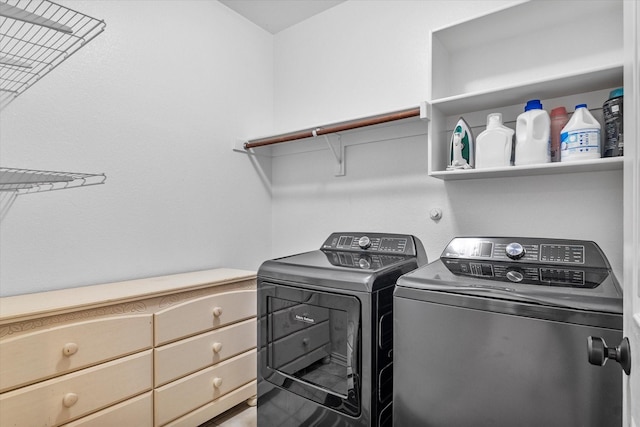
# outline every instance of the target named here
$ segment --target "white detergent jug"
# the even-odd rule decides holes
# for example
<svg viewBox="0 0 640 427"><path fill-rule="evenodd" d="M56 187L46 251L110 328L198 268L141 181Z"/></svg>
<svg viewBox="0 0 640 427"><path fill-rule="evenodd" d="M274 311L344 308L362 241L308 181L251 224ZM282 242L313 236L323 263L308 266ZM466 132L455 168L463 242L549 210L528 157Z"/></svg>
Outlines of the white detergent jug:
<svg viewBox="0 0 640 427"><path fill-rule="evenodd" d="M542 107L540 100L529 100L526 105L523 113L518 116L516 123L516 127L515 134L516 138L515 151L515 166L545 163L550 162L550 116Z"/></svg>
<svg viewBox="0 0 640 427"><path fill-rule="evenodd" d="M601 131L601 126L587 108L587 104L580 104L576 106L574 114L564 128L562 129L560 138L561 144L561 156L560 161L564 162L589 159L596 159L601 157L601 147L600 143Z"/></svg>
<svg viewBox="0 0 640 427"><path fill-rule="evenodd" d="M484 168L499 167L510 166L514 130L507 127L502 124L502 113L492 113L487 116L487 129L480 133L476 139L476 162L475 166L477 169Z"/></svg>

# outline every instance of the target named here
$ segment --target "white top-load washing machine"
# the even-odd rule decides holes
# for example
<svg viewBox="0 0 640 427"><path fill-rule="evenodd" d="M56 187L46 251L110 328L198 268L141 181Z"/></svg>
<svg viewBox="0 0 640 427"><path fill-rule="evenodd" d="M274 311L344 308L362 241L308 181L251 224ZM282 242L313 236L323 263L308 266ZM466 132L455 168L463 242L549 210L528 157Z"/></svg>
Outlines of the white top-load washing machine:
<svg viewBox="0 0 640 427"><path fill-rule="evenodd" d="M622 339L622 292L603 253L595 243L588 241L513 237L467 237L452 239L439 259L398 279L394 299L394 426L496 427L553 426L620 426L622 421L622 372L616 362L601 366L609 356L629 365L629 355Z"/></svg>

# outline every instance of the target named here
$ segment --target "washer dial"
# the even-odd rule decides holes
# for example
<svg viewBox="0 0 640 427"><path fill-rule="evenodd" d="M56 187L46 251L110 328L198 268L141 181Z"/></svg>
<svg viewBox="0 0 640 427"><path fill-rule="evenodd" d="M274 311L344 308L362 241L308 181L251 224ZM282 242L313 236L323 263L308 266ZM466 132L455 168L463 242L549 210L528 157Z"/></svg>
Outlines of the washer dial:
<svg viewBox="0 0 640 427"><path fill-rule="evenodd" d="M517 283L521 282L524 278L524 274L519 270L514 269L512 270L508 270L506 273L506 278L512 282Z"/></svg>
<svg viewBox="0 0 640 427"><path fill-rule="evenodd" d="M506 255L511 259L518 260L516 259L521 259L525 254L525 250L523 246L519 243L515 242L512 242L507 245L505 249Z"/></svg>
<svg viewBox="0 0 640 427"><path fill-rule="evenodd" d="M367 257L363 257L358 260L358 264L361 269L370 269L371 267L371 259Z"/></svg>

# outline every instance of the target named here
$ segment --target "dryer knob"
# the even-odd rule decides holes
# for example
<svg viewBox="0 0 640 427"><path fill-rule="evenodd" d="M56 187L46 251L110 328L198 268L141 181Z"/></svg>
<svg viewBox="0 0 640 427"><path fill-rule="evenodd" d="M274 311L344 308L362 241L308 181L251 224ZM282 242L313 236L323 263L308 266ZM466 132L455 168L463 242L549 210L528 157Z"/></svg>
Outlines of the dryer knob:
<svg viewBox="0 0 640 427"><path fill-rule="evenodd" d="M518 260L516 259L521 259L525 254L525 250L523 246L519 243L515 242L512 242L507 245L505 249L506 255L511 259Z"/></svg>
<svg viewBox="0 0 640 427"><path fill-rule="evenodd" d="M371 241L369 237L367 236L363 236L358 240L358 244L361 249L368 249L371 245Z"/></svg>

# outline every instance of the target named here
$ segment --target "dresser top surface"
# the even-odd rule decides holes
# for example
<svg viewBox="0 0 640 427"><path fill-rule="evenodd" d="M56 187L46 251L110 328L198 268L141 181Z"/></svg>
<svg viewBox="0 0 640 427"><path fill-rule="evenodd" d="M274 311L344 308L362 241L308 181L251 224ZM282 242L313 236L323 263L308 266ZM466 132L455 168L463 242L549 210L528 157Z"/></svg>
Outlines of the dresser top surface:
<svg viewBox="0 0 640 427"><path fill-rule="evenodd" d="M153 297L205 287L225 285L246 280L254 279L257 274L253 271L223 268L214 269L110 283L13 296L0 298L0 324L4 324L35 317L44 316L63 311L74 311L92 307L103 306L122 302Z"/></svg>

